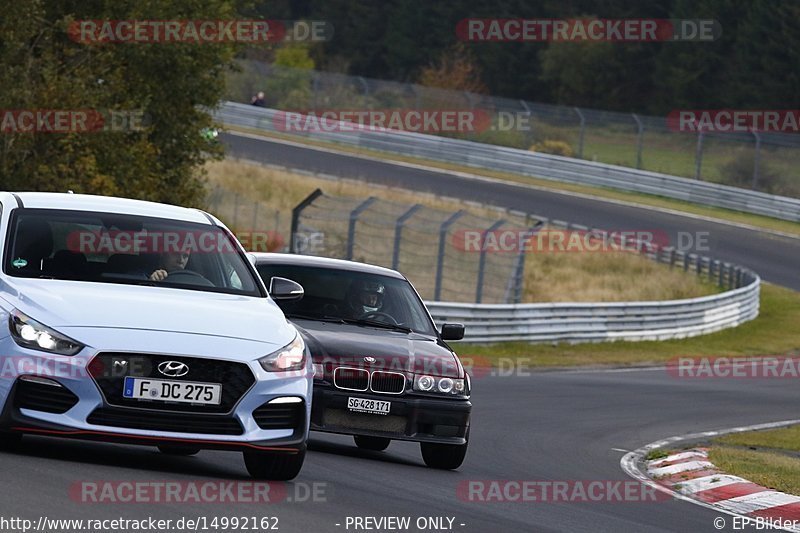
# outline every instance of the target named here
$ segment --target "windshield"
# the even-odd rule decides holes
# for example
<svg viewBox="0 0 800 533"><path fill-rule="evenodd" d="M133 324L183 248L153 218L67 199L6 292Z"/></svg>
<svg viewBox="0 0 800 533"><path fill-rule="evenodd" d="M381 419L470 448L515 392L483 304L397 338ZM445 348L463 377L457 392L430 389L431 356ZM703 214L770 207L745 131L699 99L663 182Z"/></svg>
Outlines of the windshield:
<svg viewBox="0 0 800 533"><path fill-rule="evenodd" d="M304 289L304 297L298 301L276 301L288 317L352 322L417 332L435 336L435 329L422 303L410 284L404 279L352 271L318 267L272 264L257 265L257 270L267 285L273 276L288 278L301 284Z"/></svg>
<svg viewBox="0 0 800 533"><path fill-rule="evenodd" d="M79 211L42 209L17 209L12 216L10 237L3 263L4 273L15 277L42 278L153 286L259 296L263 296L245 258L226 231L217 226L141 216Z"/></svg>

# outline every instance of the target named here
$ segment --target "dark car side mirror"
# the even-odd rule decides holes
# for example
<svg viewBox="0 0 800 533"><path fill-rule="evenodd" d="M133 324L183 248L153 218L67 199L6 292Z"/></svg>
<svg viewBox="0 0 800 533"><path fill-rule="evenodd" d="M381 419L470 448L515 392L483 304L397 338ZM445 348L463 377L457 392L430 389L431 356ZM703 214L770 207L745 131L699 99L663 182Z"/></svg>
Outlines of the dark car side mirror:
<svg viewBox="0 0 800 533"><path fill-rule="evenodd" d="M451 323L444 323L441 328L441 338L444 340L459 340L463 339L465 332L465 327L463 324Z"/></svg>
<svg viewBox="0 0 800 533"><path fill-rule="evenodd" d="M275 276L270 279L269 292L270 296L275 300L300 300L304 295L304 288L298 283L289 279Z"/></svg>

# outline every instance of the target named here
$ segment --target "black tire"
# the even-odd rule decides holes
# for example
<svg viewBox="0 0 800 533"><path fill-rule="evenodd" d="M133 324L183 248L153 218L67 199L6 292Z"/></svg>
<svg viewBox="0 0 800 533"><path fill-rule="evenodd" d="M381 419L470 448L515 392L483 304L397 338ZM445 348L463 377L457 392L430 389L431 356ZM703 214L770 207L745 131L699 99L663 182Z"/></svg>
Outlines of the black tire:
<svg viewBox="0 0 800 533"><path fill-rule="evenodd" d="M22 434L18 433L4 432L0 432L0 450L13 450L17 448L20 443L22 438Z"/></svg>
<svg viewBox="0 0 800 533"><path fill-rule="evenodd" d="M160 452L167 455L180 456L189 456L196 455L200 450L200 448L187 445L166 444L164 445L157 445Z"/></svg>
<svg viewBox="0 0 800 533"><path fill-rule="evenodd" d="M354 439L356 446L361 449L375 451L383 451L389 446L391 439L382 437L366 436L355 435Z"/></svg>
<svg viewBox="0 0 800 533"><path fill-rule="evenodd" d="M295 478L299 473L303 465L306 452L305 447L296 454L263 452L257 451L247 451L243 452L245 465L249 474L256 479L283 481L287 481Z"/></svg>
<svg viewBox="0 0 800 533"><path fill-rule="evenodd" d="M426 465L431 468L450 470L458 469L462 464L466 456L468 445L468 441L462 445L441 444L421 442L421 450L423 459Z"/></svg>

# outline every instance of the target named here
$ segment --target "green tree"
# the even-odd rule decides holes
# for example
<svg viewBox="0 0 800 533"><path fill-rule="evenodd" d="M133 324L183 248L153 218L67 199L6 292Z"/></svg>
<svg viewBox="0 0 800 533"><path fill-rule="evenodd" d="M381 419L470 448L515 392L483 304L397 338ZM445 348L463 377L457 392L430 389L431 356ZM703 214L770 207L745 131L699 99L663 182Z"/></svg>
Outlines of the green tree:
<svg viewBox="0 0 800 533"><path fill-rule="evenodd" d="M221 149L210 147L198 133L213 122L204 109L216 106L224 89L224 75L236 49L232 44L163 43L159 44L82 43L69 39L70 22L91 19L113 20L232 19L237 15L234 3L229 0L94 0L57 2L0 0L3 18L0 24L0 110L44 110L85 109L143 113L147 120L144 128L115 131L59 133L0 133L0 186L5 189L78 192L117 195L185 205L201 205L205 195L198 169L207 158L221 155Z"/></svg>

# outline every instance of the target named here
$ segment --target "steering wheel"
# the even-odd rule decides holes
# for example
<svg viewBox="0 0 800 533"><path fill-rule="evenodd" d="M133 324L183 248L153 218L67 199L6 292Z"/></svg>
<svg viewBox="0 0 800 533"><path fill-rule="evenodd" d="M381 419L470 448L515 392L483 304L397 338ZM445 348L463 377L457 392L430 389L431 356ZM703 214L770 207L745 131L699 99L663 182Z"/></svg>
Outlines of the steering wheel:
<svg viewBox="0 0 800 533"><path fill-rule="evenodd" d="M365 320L370 319L373 317L382 317L386 318L391 325L399 325L395 318L388 314L383 312L377 311L371 311L365 313L358 317L358 320Z"/></svg>
<svg viewBox="0 0 800 533"><path fill-rule="evenodd" d="M212 282L196 271L183 269L179 270L170 271L164 281L176 283L183 283L196 285L213 287L214 285Z"/></svg>

